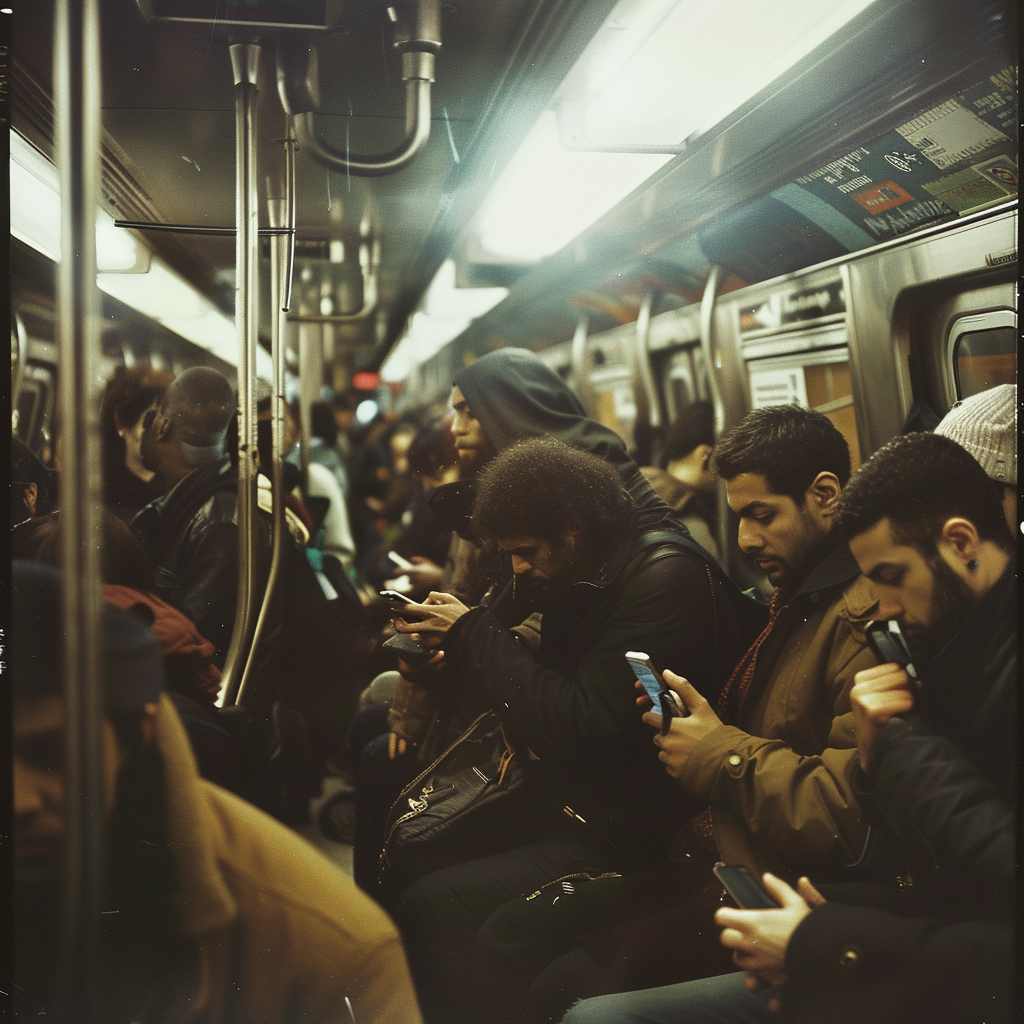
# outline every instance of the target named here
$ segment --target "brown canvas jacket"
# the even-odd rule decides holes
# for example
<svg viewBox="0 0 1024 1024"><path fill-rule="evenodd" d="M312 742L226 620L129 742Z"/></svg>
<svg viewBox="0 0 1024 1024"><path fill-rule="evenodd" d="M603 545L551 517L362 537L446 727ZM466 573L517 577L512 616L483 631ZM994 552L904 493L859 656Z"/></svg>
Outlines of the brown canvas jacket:
<svg viewBox="0 0 1024 1024"><path fill-rule="evenodd" d="M180 934L195 940L198 953L195 976L184 979L174 999L153 1020L207 1024L351 1024L420 1024L421 1018L398 932L383 911L334 865L298 835L235 796L199 777L181 722L165 696L158 709L156 743L164 757L169 836L180 885L174 901Z"/></svg>
<svg viewBox="0 0 1024 1024"><path fill-rule="evenodd" d="M740 726L720 725L699 742L684 765L681 781L684 790L711 803L715 837L724 863L743 863L756 873L768 870L788 879L809 871L818 880L838 879L864 856L870 833L858 800L856 742L849 696L856 673L878 663L866 643L862 627L877 601L844 543L814 568L798 591L780 611L772 631L759 652L754 680L740 713Z"/></svg>

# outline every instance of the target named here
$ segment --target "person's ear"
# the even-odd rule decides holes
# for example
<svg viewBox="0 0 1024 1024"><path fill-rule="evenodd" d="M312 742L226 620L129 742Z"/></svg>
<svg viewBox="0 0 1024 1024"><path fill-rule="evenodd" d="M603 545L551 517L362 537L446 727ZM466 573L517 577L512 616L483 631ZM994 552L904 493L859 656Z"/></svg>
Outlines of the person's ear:
<svg viewBox="0 0 1024 1024"><path fill-rule="evenodd" d="M696 447L695 451L697 459L702 471L706 471L709 467L709 461L713 451L713 447L708 444L701 444Z"/></svg>
<svg viewBox="0 0 1024 1024"><path fill-rule="evenodd" d="M955 517L947 520L943 525L939 539L940 546L945 548L956 560L966 566L973 561L976 567L981 541L977 529L970 520L960 517Z"/></svg>
<svg viewBox="0 0 1024 1024"><path fill-rule="evenodd" d="M813 501L819 512L827 517L835 515L837 510L841 491L841 486L836 475L830 472L821 472L816 477L806 492L808 500Z"/></svg>
<svg viewBox="0 0 1024 1024"><path fill-rule="evenodd" d="M23 499L25 506L31 516L35 516L36 512L38 497L38 486L34 481L24 485Z"/></svg>

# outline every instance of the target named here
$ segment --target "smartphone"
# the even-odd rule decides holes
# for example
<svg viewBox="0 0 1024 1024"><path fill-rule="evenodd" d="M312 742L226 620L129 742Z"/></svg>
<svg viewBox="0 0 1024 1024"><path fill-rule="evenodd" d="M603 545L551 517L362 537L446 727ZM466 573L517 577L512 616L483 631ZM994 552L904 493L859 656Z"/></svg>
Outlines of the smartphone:
<svg viewBox="0 0 1024 1024"><path fill-rule="evenodd" d="M395 590L383 590L379 592L379 596L383 598L394 607L409 604L417 603L410 597Z"/></svg>
<svg viewBox="0 0 1024 1024"><path fill-rule="evenodd" d="M387 557L399 568L403 570L409 570L414 568L413 563L398 554L393 549L387 553Z"/></svg>
<svg viewBox="0 0 1024 1024"><path fill-rule="evenodd" d="M751 872L745 866L720 864L713 867L713 873L740 909L778 909L781 905L769 894Z"/></svg>
<svg viewBox="0 0 1024 1024"><path fill-rule="evenodd" d="M413 666L420 664L428 660L434 655L436 648L425 647L407 634L400 633L393 636L383 643L382 647L395 652L404 660Z"/></svg>
<svg viewBox="0 0 1024 1024"><path fill-rule="evenodd" d="M895 663L904 667L910 677L916 680L917 675L908 646L895 620L884 621L880 620L867 623L866 632L869 645L882 664Z"/></svg>
<svg viewBox="0 0 1024 1024"><path fill-rule="evenodd" d="M646 652L626 652L626 659L652 701L653 710L660 710L662 717L661 732L664 736L668 732L672 717L685 717L689 714L688 709L683 708L677 700L676 696L668 687L660 673L655 667Z"/></svg>

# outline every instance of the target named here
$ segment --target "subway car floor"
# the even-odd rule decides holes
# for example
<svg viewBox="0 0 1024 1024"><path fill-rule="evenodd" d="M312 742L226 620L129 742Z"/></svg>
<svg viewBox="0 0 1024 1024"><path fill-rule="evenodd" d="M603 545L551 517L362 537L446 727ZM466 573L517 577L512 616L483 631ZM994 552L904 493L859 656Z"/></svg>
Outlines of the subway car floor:
<svg viewBox="0 0 1024 1024"><path fill-rule="evenodd" d="M334 841L324 836L317 824L321 808L339 793L347 791L352 793L352 784L350 779L330 774L324 780L321 795L311 801L311 820L307 823L297 827L296 831L310 842L335 864L351 877L353 872L353 845ZM352 804L354 809L354 798Z"/></svg>

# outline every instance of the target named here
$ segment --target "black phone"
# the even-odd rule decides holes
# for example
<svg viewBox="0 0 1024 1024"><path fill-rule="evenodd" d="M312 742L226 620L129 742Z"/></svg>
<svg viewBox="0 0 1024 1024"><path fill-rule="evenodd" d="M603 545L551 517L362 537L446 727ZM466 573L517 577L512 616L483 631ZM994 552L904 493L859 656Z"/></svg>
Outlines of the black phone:
<svg viewBox="0 0 1024 1024"><path fill-rule="evenodd" d="M395 652L401 658L413 666L426 662L434 655L436 648L430 648L417 641L410 634L398 633L384 642L381 647Z"/></svg>
<svg viewBox="0 0 1024 1024"><path fill-rule="evenodd" d="M781 905L769 894L751 872L744 865L728 865L720 864L713 867L713 873L740 909L778 909Z"/></svg>
<svg viewBox="0 0 1024 1024"><path fill-rule="evenodd" d="M908 646L895 620L869 622L866 628L867 639L870 647L883 664L894 663L903 666L912 679L917 679L917 675Z"/></svg>
<svg viewBox="0 0 1024 1024"><path fill-rule="evenodd" d="M625 654L626 659L652 701L654 711L659 709L662 716L661 732L664 736L668 732L672 717L686 717L690 712L679 702L674 692L669 689L660 672L656 669L648 655L642 652L630 651Z"/></svg>

